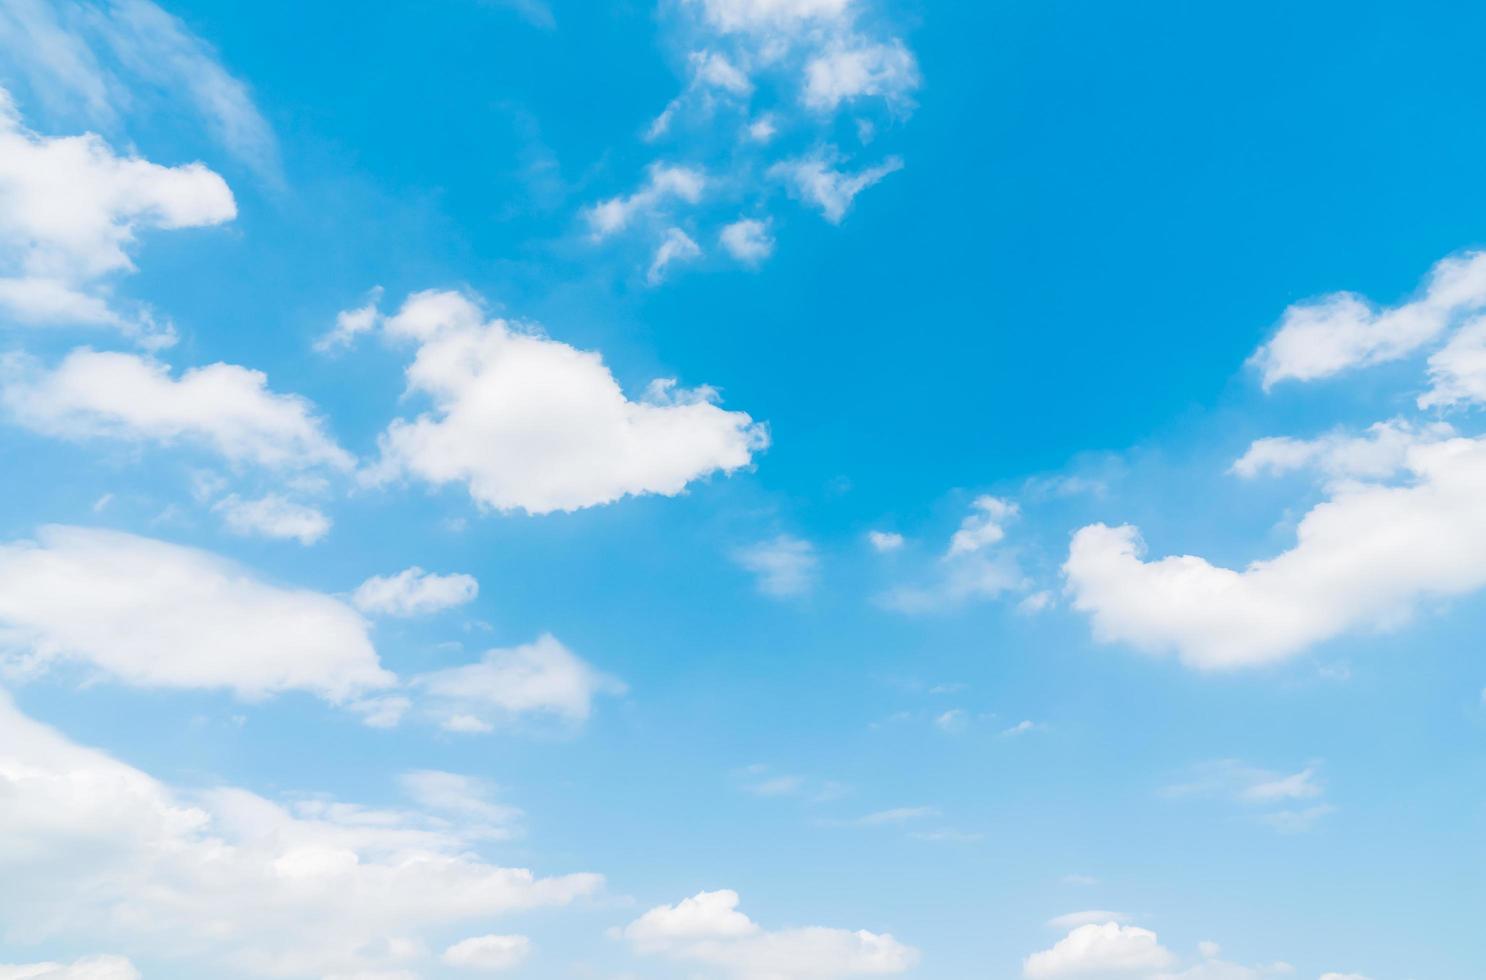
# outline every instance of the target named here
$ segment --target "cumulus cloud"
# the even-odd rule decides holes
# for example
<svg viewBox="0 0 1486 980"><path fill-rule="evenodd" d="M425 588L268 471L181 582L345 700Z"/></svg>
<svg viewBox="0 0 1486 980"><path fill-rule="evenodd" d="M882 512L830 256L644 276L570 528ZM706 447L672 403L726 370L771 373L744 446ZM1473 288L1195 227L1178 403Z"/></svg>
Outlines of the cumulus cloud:
<svg viewBox="0 0 1486 980"><path fill-rule="evenodd" d="M381 667L363 621L352 608L327 595L266 584L245 570L207 552L121 532L75 527L43 527L33 539L0 544L0 646L16 670L36 671L58 663L74 662L127 684L146 687L227 689L251 699L289 690L305 690L337 703L394 683L394 677Z"/></svg>
<svg viewBox="0 0 1486 980"><path fill-rule="evenodd" d="M1289 437L1269 437L1256 440L1231 468L1233 473L1245 478L1267 475L1280 475L1303 469L1315 469L1332 483L1362 480L1379 480L1391 478L1405 468L1409 451L1414 447L1455 438L1456 431L1444 422L1422 425L1405 420L1396 419L1374 424L1362 435L1334 432L1315 439L1306 440Z"/></svg>
<svg viewBox="0 0 1486 980"><path fill-rule="evenodd" d="M331 521L324 513L313 507L293 501L279 494L271 493L256 499L244 499L235 494L225 497L213 506L213 510L221 514L229 530L244 536L260 536L279 539L294 539L307 546L313 544L325 536L331 528Z"/></svg>
<svg viewBox="0 0 1486 980"><path fill-rule="evenodd" d="M815 583L819 562L815 547L811 542L786 534L780 534L774 538L735 549L731 556L738 565L756 576L758 590L769 597L784 598L803 595L811 591Z"/></svg>
<svg viewBox="0 0 1486 980"><path fill-rule="evenodd" d="M1076 531L1064 569L1073 606L1092 617L1096 638L1106 642L1124 642L1152 652L1175 651L1186 664L1205 669L1243 667L1286 659L1313 645L1354 630L1395 626L1410 617L1418 601L1474 593L1486 582L1486 438L1457 437L1408 445L1403 454L1401 482L1353 481L1331 488L1331 496L1300 519L1294 547L1272 558L1254 561L1240 571L1216 566L1197 556L1174 556L1148 561L1137 529L1094 524Z"/></svg>
<svg viewBox="0 0 1486 980"><path fill-rule="evenodd" d="M527 937L519 935L484 935L463 940L448 947L441 957L445 964L466 969L488 972L496 972L512 969L522 964L530 955L532 944Z"/></svg>
<svg viewBox="0 0 1486 980"><path fill-rule="evenodd" d="M0 361L0 397L14 422L39 433L70 439L98 439L192 445L213 451L234 464L249 463L272 468L353 467L353 458L335 443L311 404L300 396L270 391L265 373L221 362L189 369L175 379L166 365L149 356L80 348L71 352L54 368L48 369L30 357L15 354Z"/></svg>
<svg viewBox="0 0 1486 980"><path fill-rule="evenodd" d="M1417 298L1394 307L1379 307L1353 292L1334 293L1287 309L1274 336L1252 356L1266 388L1286 379L1309 381L1332 376L1351 368L1379 363L1403 357L1437 338L1466 315L1486 308L1486 252L1471 252L1442 260L1431 271Z"/></svg>
<svg viewBox="0 0 1486 980"><path fill-rule="evenodd" d="M192 975L247 975L304 978L416 970L427 957L426 944L449 930L521 910L564 905L598 890L603 879L590 873L538 878L530 870L496 866L479 857L480 822L472 835L458 819L414 809L374 809L317 796L283 804L230 785L197 790L175 789L94 749L83 748L23 715L0 694L0 792L8 802L0 811L0 871L10 887L0 890L0 915L14 936L36 941L89 934L126 952L183 962ZM123 980L135 974L62 974L63 978Z"/></svg>
<svg viewBox="0 0 1486 980"><path fill-rule="evenodd" d="M1108 923L1127 924L1131 917L1123 913L1106 910L1087 910L1061 915L1050 919L1047 924L1054 929L1069 931L1085 925L1102 925Z"/></svg>
<svg viewBox="0 0 1486 980"><path fill-rule="evenodd" d="M443 575L427 572L416 565L391 576L373 576L362 583L352 595L352 602L359 609L369 614L405 617L431 614L472 601L478 595L478 582L473 576L459 573Z"/></svg>
<svg viewBox="0 0 1486 980"><path fill-rule="evenodd" d="M1432 387L1418 398L1418 406L1422 409L1437 408L1486 403L1486 317L1475 317L1460 327L1444 346L1429 357L1428 370Z"/></svg>
<svg viewBox="0 0 1486 980"><path fill-rule="evenodd" d="M720 968L735 976L757 980L816 980L843 977L891 975L907 971L917 963L917 951L886 934L821 927L809 927L765 930L738 909L739 896L730 889L700 893L676 904L654 907L624 928L622 934L636 952Z"/></svg>
<svg viewBox="0 0 1486 980"><path fill-rule="evenodd" d="M729 473L747 465L768 443L767 430L744 413L720 409L712 388L681 389L671 380L653 381L640 401L628 399L598 353L582 351L499 319L488 320L473 302L456 292L415 293L383 327L392 338L416 342L418 351L407 370L408 392L429 397L434 407L413 420L396 419L379 440L383 460L368 476L375 481L406 473L434 484L462 483L479 504L537 514L591 507L639 494L677 495L691 482L714 472Z"/></svg>
<svg viewBox="0 0 1486 980"><path fill-rule="evenodd" d="M743 218L724 226L719 234L719 240L726 251L735 259L747 265L757 265L771 255L775 244L767 223L759 220Z"/></svg>
<svg viewBox="0 0 1486 980"><path fill-rule="evenodd" d="M170 168L136 157L119 156L96 134L50 138L25 129L9 93L0 88L0 311L14 322L40 324L65 322L116 328L158 344L171 342L168 328L157 327L148 309L121 314L108 299L111 279L135 269L130 254L140 232L210 226L235 218L236 203L224 179L198 162Z"/></svg>
<svg viewBox="0 0 1486 980"><path fill-rule="evenodd" d="M886 532L874 529L867 532L867 538L868 542L874 550L880 553L892 552L901 549L905 543L904 535L894 532Z"/></svg>
<svg viewBox="0 0 1486 980"><path fill-rule="evenodd" d="M817 207L830 223L840 224L857 195L903 167L902 160L894 155L877 165L851 174L836 168L838 154L827 149L776 164L769 169L770 176L787 184L800 199Z"/></svg>
<svg viewBox="0 0 1486 980"><path fill-rule="evenodd" d="M1164 969L1175 962L1175 956L1158 942L1157 934L1148 930L1111 921L1101 924L1088 924L1077 926L1051 948L1031 954L1023 962L1023 976L1030 979L1073 977L1104 978L1114 976L1137 976Z"/></svg>
<svg viewBox="0 0 1486 980"><path fill-rule="evenodd" d="M530 644L488 650L479 662L422 674L410 682L428 698L431 710L446 730L482 733L525 714L545 715L576 725L590 716L594 699L601 694L621 694L627 689L623 683L602 673L570 651L554 637L546 633Z"/></svg>

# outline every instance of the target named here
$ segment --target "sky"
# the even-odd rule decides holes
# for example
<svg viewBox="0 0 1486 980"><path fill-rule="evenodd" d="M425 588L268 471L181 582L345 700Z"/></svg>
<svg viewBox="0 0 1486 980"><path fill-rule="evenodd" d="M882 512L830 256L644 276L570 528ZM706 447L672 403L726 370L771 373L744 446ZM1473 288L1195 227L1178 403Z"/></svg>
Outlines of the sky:
<svg viewBox="0 0 1486 980"><path fill-rule="evenodd" d="M1476 980L1486 858L1486 200L1478 51L1486 9L1472 3L929 3L922 0L397 0L367 5L128 0L0 0L0 916L0 980L547 978L718 980Z"/></svg>

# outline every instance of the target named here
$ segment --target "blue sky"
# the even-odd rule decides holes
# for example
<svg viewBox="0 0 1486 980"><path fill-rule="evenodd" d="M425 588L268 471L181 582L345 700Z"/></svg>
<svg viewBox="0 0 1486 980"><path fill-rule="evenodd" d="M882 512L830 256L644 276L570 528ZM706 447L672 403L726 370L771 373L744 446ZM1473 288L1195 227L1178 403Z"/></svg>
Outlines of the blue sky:
<svg viewBox="0 0 1486 980"><path fill-rule="evenodd" d="M1168 980L1467 980L1479 976L1486 705L1479 639L1486 624L1486 300L1478 49L1486 12L1470 4L930 4L907 0L462 0L341 7L141 0L8 0L0 20L0 454L0 871L0 978L600 978Z"/></svg>

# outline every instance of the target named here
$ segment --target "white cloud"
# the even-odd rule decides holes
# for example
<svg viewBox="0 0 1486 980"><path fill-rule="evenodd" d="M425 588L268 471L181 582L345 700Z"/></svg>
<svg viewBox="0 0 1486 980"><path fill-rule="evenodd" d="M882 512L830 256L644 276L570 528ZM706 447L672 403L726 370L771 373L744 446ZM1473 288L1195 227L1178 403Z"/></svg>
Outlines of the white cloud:
<svg viewBox="0 0 1486 980"><path fill-rule="evenodd" d="M816 580L819 561L813 543L782 533L774 538L737 549L732 553L733 561L756 576L759 591L766 595L782 598L804 595L812 590Z"/></svg>
<svg viewBox="0 0 1486 980"><path fill-rule="evenodd" d="M361 307L340 311L337 315L334 328L314 342L314 349L322 353L329 353L352 346L361 335L374 329L381 322L378 306L383 290L379 285L370 289L368 302Z"/></svg>
<svg viewBox="0 0 1486 980"><path fill-rule="evenodd" d="M1028 733L1040 730L1046 727L1030 720L1024 720L1003 730L1000 734L1004 737L1014 737L1024 735Z"/></svg>
<svg viewBox="0 0 1486 980"><path fill-rule="evenodd" d="M1371 979L1359 973L1346 973L1328 972L1321 975L1320 980L1369 980Z"/></svg>
<svg viewBox="0 0 1486 980"><path fill-rule="evenodd" d="M173 379L167 366L148 356L79 348L71 352L55 369L48 370L29 357L14 354L0 361L3 403L17 423L40 433L72 439L102 438L204 446L233 463L251 463L275 468L327 466L348 470L353 464L352 457L332 440L311 404L302 397L270 391L265 373L222 362L190 369Z"/></svg>
<svg viewBox="0 0 1486 980"><path fill-rule="evenodd" d="M540 514L606 504L628 495L681 493L688 483L716 471L727 473L745 466L768 444L767 430L743 413L721 409L711 388L680 389L670 380L653 381L640 401L629 400L597 353L582 351L498 319L487 321L475 303L454 292L415 293L384 326L392 337L416 341L419 347L407 374L409 392L430 396L434 408L412 420L394 420L380 439L382 462L368 477L379 481L405 472L435 484L463 482L476 502L491 507Z"/></svg>
<svg viewBox="0 0 1486 980"><path fill-rule="evenodd" d="M476 853L482 824L471 835L459 821L415 810L373 809L314 796L287 806L229 785L198 791L175 789L100 752L78 746L21 714L0 694L0 823L0 869L9 887L0 890L0 915L14 935L36 941L87 934L133 955L145 954L186 964L184 972L204 977L236 974L306 978L417 970L426 942L455 928L519 910L567 904L598 889L603 879L588 873L538 879L529 870L490 865Z"/></svg>
<svg viewBox="0 0 1486 980"><path fill-rule="evenodd" d="M420 770L402 774L398 781L410 799L426 809L458 819L466 834L484 839L506 839L514 836L523 812L518 808L493 801L497 789L486 780L461 774L434 770Z"/></svg>
<svg viewBox="0 0 1486 980"><path fill-rule="evenodd" d="M198 162L170 168L135 157L120 157L96 134L51 138L28 131L22 124L9 93L0 88L0 300L0 310L19 322L65 322L112 326L159 343L169 343L168 329L157 328L147 310L128 316L114 310L108 299L109 278L135 269L129 255L139 232L152 229L171 230L220 224L237 216L234 198L222 178Z"/></svg>
<svg viewBox="0 0 1486 980"><path fill-rule="evenodd" d="M19 670L39 670L55 663L76 662L131 685L173 688L225 688L250 699L288 690L306 690L338 703L393 683L395 678L381 667L360 615L329 595L265 584L243 569L206 552L120 532L74 527L42 527L34 540L0 544L0 646Z"/></svg>
<svg viewBox="0 0 1486 980"><path fill-rule="evenodd" d="M1422 409L1486 403L1486 317L1476 317L1461 326L1445 345L1428 359L1428 367L1432 388L1418 398L1418 406Z"/></svg>
<svg viewBox="0 0 1486 980"><path fill-rule="evenodd" d="M743 218L724 226L719 235L719 239L724 248L733 258L747 265L757 265L772 254L775 243L766 222L754 219Z"/></svg>
<svg viewBox="0 0 1486 980"><path fill-rule="evenodd" d="M968 713L963 709L955 708L946 710L934 718L934 726L945 733L953 733L965 730L969 723Z"/></svg>
<svg viewBox="0 0 1486 980"><path fill-rule="evenodd" d="M445 964L466 969L489 972L494 972L512 969L522 964L530 954L532 945L528 937L517 935L487 935L465 939L447 948L441 958Z"/></svg>
<svg viewBox="0 0 1486 980"><path fill-rule="evenodd" d="M673 227L667 230L661 244L656 249L646 276L647 283L653 286L661 283L664 279L668 268L675 263L695 260L702 255L702 251L695 241L679 228Z"/></svg>
<svg viewBox="0 0 1486 980"><path fill-rule="evenodd" d="M623 929L623 936L638 953L715 966L735 976L752 980L824 980L841 977L891 975L910 970L918 960L917 951L886 934L820 927L765 930L739 911L736 891L702 892L675 905L654 907Z"/></svg>
<svg viewBox="0 0 1486 980"><path fill-rule="evenodd" d="M1141 540L1135 527L1088 526L1075 533L1064 570L1074 607L1092 616L1096 638L1108 642L1125 642L1150 651L1175 650L1186 664L1205 669L1238 667L1281 660L1317 643L1356 629L1389 627L1406 620L1419 600L1467 594L1486 585L1486 439L1455 438L1407 446L1402 467L1410 479L1400 484L1355 482L1333 489L1331 497L1308 512L1296 528L1296 545L1276 557L1252 562L1240 571L1215 566L1197 556L1180 556L1145 562Z"/></svg>
<svg viewBox="0 0 1486 980"><path fill-rule="evenodd" d="M984 494L972 501L972 514L965 518L951 539L948 555L953 556L977 552L1004 539L1006 523L1019 515L1016 503Z"/></svg>
<svg viewBox="0 0 1486 980"><path fill-rule="evenodd" d="M316 508L293 501L279 494L271 493L257 499L243 499L235 494L227 496L213 506L213 510L222 514L229 530L244 536L259 535L271 538L298 540L302 545L311 545L325 536L331 528L331 520Z"/></svg>
<svg viewBox="0 0 1486 980"><path fill-rule="evenodd" d="M949 609L968 601L998 597L1011 590L1025 587L1026 582L1015 560L1010 554L992 549L1005 539L1006 524L1020 516L1016 503L984 494L972 502L970 515L963 519L935 568L933 581L925 585L899 586L880 596L878 601L887 608L907 614L924 614Z"/></svg>
<svg viewBox="0 0 1486 980"><path fill-rule="evenodd" d="M1279 475L1306 468L1317 469L1333 483L1357 480L1377 480L1391 478L1406 466L1409 452L1413 447L1455 438L1456 430L1444 423L1420 425L1404 420L1396 419L1374 424L1360 437L1337 431L1310 441L1288 437L1270 437L1256 440L1230 470L1245 479L1263 475Z"/></svg>
<svg viewBox="0 0 1486 980"><path fill-rule="evenodd" d="M601 694L621 694L626 688L621 682L596 670L546 633L530 644L487 651L479 662L420 675L410 682L430 699L431 709L446 729L456 731L489 731L497 721L506 722L525 714L548 715L570 723L581 723L591 715L593 698Z"/></svg>
<svg viewBox="0 0 1486 980"><path fill-rule="evenodd" d="M886 532L874 529L867 532L867 539L872 548L880 553L896 551L902 548L905 543L904 535L894 532Z"/></svg>
<svg viewBox="0 0 1486 980"><path fill-rule="evenodd" d="M69 964L50 962L21 965L0 965L0 980L140 980L141 975L129 960L123 957L106 955L81 958Z"/></svg>
<svg viewBox="0 0 1486 980"><path fill-rule="evenodd" d="M848 173L836 168L837 156L834 151L823 150L776 164L768 170L771 177L786 182L801 199L819 208L826 219L835 225L842 221L856 196L903 166L900 157L889 157L880 164L854 173Z"/></svg>
<svg viewBox="0 0 1486 980"><path fill-rule="evenodd" d="M1290 774L1257 768L1233 759L1220 759L1197 765L1188 780L1165 788L1164 795L1175 798L1192 796L1223 799L1257 811L1254 820L1282 833L1301 833L1309 830L1321 819L1334 811L1334 806L1319 801L1325 790L1318 780L1318 767L1314 764Z"/></svg>
<svg viewBox="0 0 1486 980"><path fill-rule="evenodd" d="M1417 299L1393 307L1379 308L1355 293L1335 293L1287 309L1276 334L1253 355L1252 362L1258 366L1265 388L1285 379L1308 381L1328 377L1353 367L1369 365L1402 357L1435 339L1465 315L1486 308L1486 252L1470 252L1436 263Z"/></svg>
<svg viewBox="0 0 1486 980"><path fill-rule="evenodd" d="M375 576L367 579L353 593L352 602L358 609L369 614L405 617L431 614L473 601L478 593L478 582L473 576L459 573L444 575L427 572L416 565L391 576Z"/></svg>
<svg viewBox="0 0 1486 980"><path fill-rule="evenodd" d="M278 153L273 133L253 102L246 86L223 69L211 47L187 29L181 21L148 0L119 0L105 4L78 0L14 0L0 11L0 50L41 99L57 113L114 129L122 115L152 107L151 101L168 103L167 111L176 112L176 104L185 103L204 120L215 141L266 179L278 180Z"/></svg>
<svg viewBox="0 0 1486 980"><path fill-rule="evenodd" d="M1131 917L1123 913L1106 910L1088 910L1064 914L1048 920L1048 926L1061 931L1069 931L1085 925L1102 925L1106 923L1127 924Z"/></svg>
<svg viewBox="0 0 1486 980"><path fill-rule="evenodd" d="M816 111L835 111L842 102L866 96L884 97L890 104L905 105L910 92L919 85L919 76L915 57L897 38L887 43L864 42L856 38L852 43L837 44L810 59L805 66L805 86L801 97L805 105Z"/></svg>
<svg viewBox="0 0 1486 980"><path fill-rule="evenodd" d="M1025 615L1035 615L1043 612L1053 607L1056 602L1056 597L1051 590L1041 590L1027 596L1019 602L1017 608L1019 612Z"/></svg>
<svg viewBox="0 0 1486 980"><path fill-rule="evenodd" d="M707 184L706 174L699 170L683 166L654 163L649 167L645 183L630 195L611 198L585 209L584 216L594 240L601 240L626 229L639 217L653 218L663 213L666 205L677 201L694 204L700 201Z"/></svg>
<svg viewBox="0 0 1486 980"><path fill-rule="evenodd" d="M848 16L853 0L700 0L706 18L715 29L726 32L767 30L772 31L795 29L807 24L843 20Z"/></svg>
<svg viewBox="0 0 1486 980"><path fill-rule="evenodd" d="M1087 924L1076 927L1049 949L1032 954L1023 961L1023 975L1031 980L1043 978L1129 976L1165 969L1176 961L1173 954L1159 944L1157 934L1148 930L1111 921L1101 924Z"/></svg>
<svg viewBox="0 0 1486 980"><path fill-rule="evenodd" d="M699 51L693 53L690 58L694 82L705 87L719 89L744 98L753 92L753 85L747 74L725 55L715 51Z"/></svg>

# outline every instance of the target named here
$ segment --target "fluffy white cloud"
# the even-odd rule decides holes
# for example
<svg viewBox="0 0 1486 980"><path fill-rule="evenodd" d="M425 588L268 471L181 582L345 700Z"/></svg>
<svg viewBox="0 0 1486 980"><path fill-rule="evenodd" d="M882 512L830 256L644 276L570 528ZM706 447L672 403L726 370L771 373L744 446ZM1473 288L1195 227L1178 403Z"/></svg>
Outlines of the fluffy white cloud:
<svg viewBox="0 0 1486 980"><path fill-rule="evenodd" d="M740 566L756 576L759 591L766 595L782 598L803 595L809 592L814 586L819 563L814 544L784 533L774 538L736 549L732 554L733 560Z"/></svg>
<svg viewBox="0 0 1486 980"><path fill-rule="evenodd" d="M117 956L93 956L77 960L69 964L51 962L20 965L0 965L0 980L140 980L141 974L128 959Z"/></svg>
<svg viewBox="0 0 1486 980"><path fill-rule="evenodd" d="M759 220L743 218L724 226L719 235L719 240L726 251L734 258L747 265L756 265L766 259L772 254L775 244L767 223Z"/></svg>
<svg viewBox="0 0 1486 980"><path fill-rule="evenodd" d="M311 545L325 536L331 528L331 520L316 508L293 501L279 494L271 493L257 499L243 499L233 493L213 505L213 510L221 514L229 530L244 536L258 535L278 539L294 539L305 545Z"/></svg>
<svg viewBox="0 0 1486 980"><path fill-rule="evenodd" d="M133 955L146 954L193 964L192 974L305 978L417 969L427 942L449 930L518 910L567 904L598 889L603 880L589 873L537 879L529 870L495 866L478 857L479 826L471 835L459 821L417 810L375 809L315 797L287 806L239 788L221 787L198 791L177 790L100 752L75 745L57 733L23 716L0 694L0 828L0 871L9 886L0 890L0 913L12 940L41 941L61 936L91 935Z"/></svg>
<svg viewBox="0 0 1486 980"><path fill-rule="evenodd" d="M1051 948L1029 955L1023 962L1023 975L1034 980L1042 978L1132 976L1164 969L1175 962L1174 954L1159 944L1157 934L1148 930L1111 921L1101 924L1086 924L1074 928Z"/></svg>
<svg viewBox="0 0 1486 980"><path fill-rule="evenodd" d="M1237 475L1248 478L1264 475L1277 475L1308 468L1317 470L1332 482L1388 479L1404 469L1409 451L1414 447L1453 438L1456 434L1452 427L1443 423L1423 425L1397 419L1374 424L1361 437L1338 431L1309 441L1288 437L1270 437L1256 440L1231 469Z"/></svg>
<svg viewBox="0 0 1486 980"><path fill-rule="evenodd" d="M1432 388L1418 398L1418 406L1422 409L1486 403L1486 317L1477 317L1463 324L1444 346L1429 358L1428 367Z"/></svg>
<svg viewBox="0 0 1486 980"><path fill-rule="evenodd" d="M0 647L21 669L38 670L58 662L76 662L131 685L174 688L225 688L250 699L288 690L307 690L337 703L391 684L395 678L381 667L361 617L352 608L324 594L274 586L207 552L119 532L52 525L39 530L35 540L0 544Z"/></svg>
<svg viewBox="0 0 1486 980"><path fill-rule="evenodd" d="M1013 502L987 495L983 495L972 501L972 514L965 518L951 539L948 554L953 556L977 552L1003 540L1005 536L1005 524L1018 515L1018 506Z"/></svg>
<svg viewBox="0 0 1486 980"><path fill-rule="evenodd" d="M1276 334L1253 355L1252 362L1258 366L1265 388L1285 379L1308 381L1331 376L1350 368L1378 363L1402 357L1429 343L1465 316L1486 307L1486 252L1472 252L1442 260L1433 268L1418 298L1394 307L1379 308L1355 293L1335 293L1287 309Z"/></svg>
<svg viewBox="0 0 1486 980"><path fill-rule="evenodd" d="M667 269L675 263L695 260L702 255L701 249L694 240L679 228L673 227L667 230L660 245L656 249L646 276L647 282L651 285L658 285L664 280Z"/></svg>
<svg viewBox="0 0 1486 980"><path fill-rule="evenodd" d="M836 168L837 154L829 150L822 150L811 154L776 164L769 171L770 176L787 183L795 194L805 201L818 207L827 220L834 224L842 221L856 196L903 166L900 157L889 157L880 164L854 173L848 173Z"/></svg>
<svg viewBox="0 0 1486 980"><path fill-rule="evenodd" d="M765 980L823 980L840 977L888 975L904 972L917 964L918 952L887 934L820 927L765 930L737 909L739 898L735 891L702 892L675 905L654 907L623 929L623 936L637 952L719 967L738 977Z"/></svg>
<svg viewBox="0 0 1486 980"><path fill-rule="evenodd" d="M380 439L382 462L368 477L380 481L404 472L435 484L462 482L476 501L490 507L540 514L606 504L627 495L681 493L688 483L716 471L727 473L747 465L768 443L767 430L743 413L721 409L711 388L680 389L670 380L653 381L640 401L629 400L597 353L585 352L498 319L487 321L475 303L454 292L424 292L413 295L384 326L391 337L415 341L419 349L407 370L408 392L429 396L434 409L412 420L396 419Z"/></svg>
<svg viewBox="0 0 1486 980"><path fill-rule="evenodd" d="M886 532L874 529L867 532L867 539L872 548L880 553L896 551L902 548L905 543L904 535L894 532Z"/></svg>
<svg viewBox="0 0 1486 980"><path fill-rule="evenodd" d="M459 573L444 575L427 572L416 565L391 576L374 576L363 582L352 595L353 604L362 611L373 614L407 617L434 613L472 601L478 595L478 582L473 576Z"/></svg>
<svg viewBox="0 0 1486 980"><path fill-rule="evenodd" d="M169 168L135 157L120 157L96 134L48 139L24 128L9 93L0 88L0 305L0 311L14 321L44 323L62 321L111 326L168 343L168 335L157 329L146 311L129 318L113 309L107 299L107 277L134 269L129 253L140 231L208 226L231 220L237 214L233 196L222 178L199 163Z"/></svg>
<svg viewBox="0 0 1486 980"><path fill-rule="evenodd" d="M656 163L650 166L645 183L630 195L611 198L589 207L584 213L592 237L596 240L604 239L629 227L639 217L653 217L663 213L668 204L677 201L694 204L700 200L707 184L706 174L694 168Z"/></svg>
<svg viewBox="0 0 1486 980"><path fill-rule="evenodd" d="M525 714L549 715L570 723L580 723L590 717L593 699L600 694L620 694L626 689L621 682L602 673L570 651L554 637L545 633L532 643L487 651L479 662L427 673L413 679L412 684L423 691L431 703L430 708L446 729L457 731L489 731L497 724Z"/></svg>
<svg viewBox="0 0 1486 980"><path fill-rule="evenodd" d="M279 468L325 466L349 470L353 458L332 440L310 403L302 397L270 391L265 373L230 364L217 363L187 370L177 380L167 366L152 357L82 348L73 351L51 371L29 357L14 354L0 361L1 399L15 422L40 433L73 439L99 438L200 445L230 461Z"/></svg>
<svg viewBox="0 0 1486 980"><path fill-rule="evenodd" d="M442 957L444 964L479 971L494 972L512 969L524 962L530 954L532 945L528 937L517 935L487 935L465 939L447 948Z"/></svg>
<svg viewBox="0 0 1486 980"><path fill-rule="evenodd" d="M870 43L856 39L853 43L837 44L810 59L805 66L805 83L801 98L805 105L816 111L835 111L843 102L866 96L886 98L890 104L905 105L909 93L920 84L916 59L902 42L896 39L886 43Z"/></svg>
<svg viewBox="0 0 1486 980"><path fill-rule="evenodd" d="M1154 561L1143 560L1144 546L1135 527L1088 526L1075 533L1064 569L1074 607L1092 616L1095 636L1105 642L1125 642L1150 651L1174 650L1186 664L1206 669L1239 667L1276 661L1350 630L1393 626L1408 618L1418 600L1463 595L1486 586L1486 438L1453 438L1408 446L1404 454L1405 483L1353 482L1332 488L1330 498L1307 513L1296 528L1296 544L1288 551L1237 570L1215 566L1198 556L1173 556Z"/></svg>

